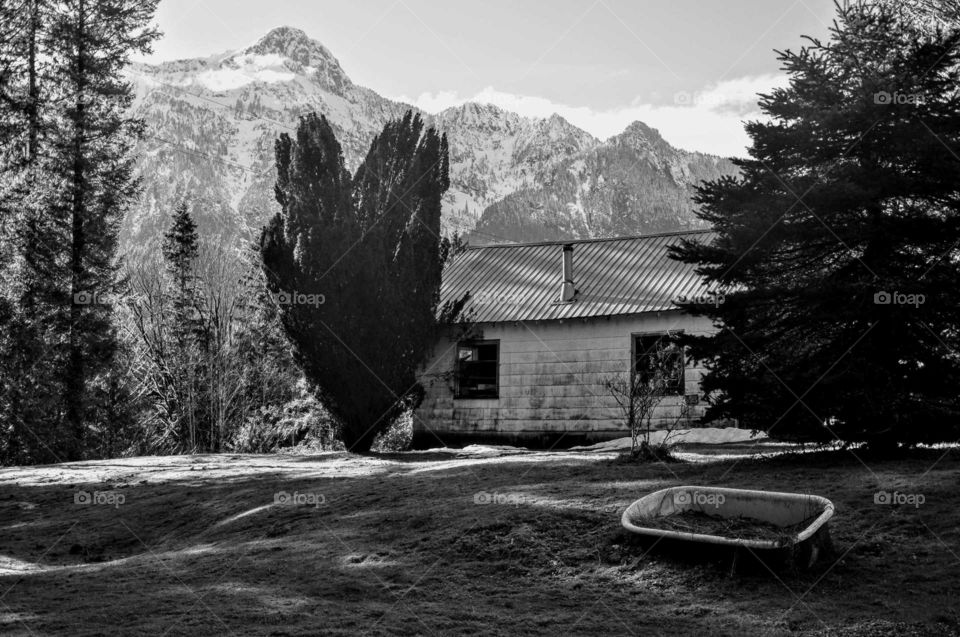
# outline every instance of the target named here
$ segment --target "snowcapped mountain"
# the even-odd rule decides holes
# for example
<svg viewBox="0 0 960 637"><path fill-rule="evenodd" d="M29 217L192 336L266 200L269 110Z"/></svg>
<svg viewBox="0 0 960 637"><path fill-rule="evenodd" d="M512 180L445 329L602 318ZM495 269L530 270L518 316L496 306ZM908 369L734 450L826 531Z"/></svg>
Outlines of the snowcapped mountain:
<svg viewBox="0 0 960 637"><path fill-rule="evenodd" d="M640 122L634 122L623 133L559 161L534 184L521 187L486 208L474 229L476 236L507 237L517 241L559 240L569 238L594 238L673 231L700 227L701 223L695 216L692 198L697 183L737 172L729 159L675 149L662 139L657 131Z"/></svg>
<svg viewBox="0 0 960 637"><path fill-rule="evenodd" d="M467 232L474 229L480 216L487 207L518 190L542 183L552 169L564 160L596 146L599 142L589 134L573 126L558 116L538 120L525 118L492 105L469 104L445 110L427 120L447 132L450 148L451 186L445 198L444 218L447 228ZM475 242L489 242L495 238L480 236Z"/></svg>
<svg viewBox="0 0 960 637"><path fill-rule="evenodd" d="M121 247L134 254L154 249L177 200L188 197L202 232L220 234L225 240L254 238L276 207L273 192L273 145L279 132L293 132L299 115L313 111L326 115L342 145L347 166L355 170L375 134L391 119L414 107L390 100L352 82L330 51L298 29L280 26L247 48L206 58L174 61L155 65L137 64L128 69L135 88L134 114L146 120L147 134L139 149L144 191L140 204L127 216L121 235ZM693 183L735 171L728 160L674 149L639 121L621 134L603 143L555 114L547 119L526 118L491 105L468 104L423 117L448 134L451 157L451 186L444 200L443 229L468 233L473 243L496 241L633 234L649 229L683 228L695 224L688 198Z"/></svg>

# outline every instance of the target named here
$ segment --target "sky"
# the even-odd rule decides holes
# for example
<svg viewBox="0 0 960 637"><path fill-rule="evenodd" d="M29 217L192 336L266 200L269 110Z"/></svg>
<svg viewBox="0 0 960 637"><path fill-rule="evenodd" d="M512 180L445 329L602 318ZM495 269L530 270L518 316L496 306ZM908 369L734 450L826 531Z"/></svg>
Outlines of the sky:
<svg viewBox="0 0 960 637"><path fill-rule="evenodd" d="M147 62L206 56L251 45L272 28L283 25L298 27L330 49L353 82L432 112L468 101L489 102L526 116L546 117L556 112L602 140L619 132L638 119L659 130L666 140L677 147L728 156L743 156L748 142L741 122L758 117L755 94L786 83L774 50L799 49L804 35L825 39L834 16L833 0L462 0L272 0L161 0L156 21L164 33Z"/></svg>

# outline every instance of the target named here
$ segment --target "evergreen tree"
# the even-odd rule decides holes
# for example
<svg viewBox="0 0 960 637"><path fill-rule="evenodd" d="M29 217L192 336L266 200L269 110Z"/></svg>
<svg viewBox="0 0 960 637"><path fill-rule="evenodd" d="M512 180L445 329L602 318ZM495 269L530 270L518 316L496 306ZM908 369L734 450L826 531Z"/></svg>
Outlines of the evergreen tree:
<svg viewBox="0 0 960 637"><path fill-rule="evenodd" d="M6 124L21 122L21 136L3 148L4 173L17 153L26 161L0 194L0 213L4 213L9 281L5 296L11 305L8 346L3 353L11 375L2 379L1 392L12 407L9 413L19 440L34 439L33 450L20 456L35 461L80 458L84 451L84 433L99 412L92 394L108 381L116 340L112 309L107 302L115 288L117 233L122 214L138 192L130 153L141 124L126 117L132 98L131 86L120 76L133 51L147 52L156 32L148 25L157 1L111 0L67 0L60 2L30 0L17 7L5 5L0 11L21 13L12 24L1 21L0 33L15 32L17 37L0 39L0 133L6 143L16 131Z"/></svg>
<svg viewBox="0 0 960 637"><path fill-rule="evenodd" d="M41 127L41 86L40 77L44 67L40 54L42 41L45 36L45 18L49 11L45 0L26 0L19 5L5 3L0 6L0 146L3 156L2 166L4 174L13 169L22 168L33 160L37 154Z"/></svg>
<svg viewBox="0 0 960 637"><path fill-rule="evenodd" d="M743 175L710 182L699 190L700 216L714 227L719 236L710 246L686 242L674 255L696 265L709 281L728 290L720 306L688 306L689 311L715 319L724 328L713 337L687 339L694 356L707 362L709 372L703 384L713 401L707 417L730 417L775 436L820 439L866 440L877 445L954 438L960 411L956 388L960 379L960 300L954 291L960 276L960 102L958 75L960 31L925 31L886 4L856 2L841 10L828 42L813 41L799 51L779 55L790 85L761 97L761 108L770 121L748 123L751 158L738 161Z"/></svg>
<svg viewBox="0 0 960 637"><path fill-rule="evenodd" d="M177 310L181 324L186 325L189 319L188 313L195 305L192 297L194 277L194 265L199 253L199 240L196 223L191 219L186 202L180 202L175 209L170 227L164 234L161 250L168 272L172 277L175 290L174 306Z"/></svg>
<svg viewBox="0 0 960 637"><path fill-rule="evenodd" d="M62 327L65 347L63 374L64 414L70 442L67 452L72 459L82 455L88 390L95 377L109 370L116 347L116 336L110 304L99 301L116 294L116 255L117 235L124 211L136 199L139 184L134 175L133 146L143 124L126 116L133 97L131 86L121 75L133 52L147 52L157 32L149 26L158 0L68 0L58 4L52 18L48 46L64 107L54 146L53 174L63 186L49 201L49 210L58 222L66 252L67 279L56 279L68 310Z"/></svg>
<svg viewBox="0 0 960 637"><path fill-rule="evenodd" d="M169 282L164 293L170 297L171 316L165 318L172 334L168 362L169 381L175 393L171 411L179 440L187 442L186 448L192 451L200 446L198 430L205 429L200 407L204 388L201 345L202 323L198 314L200 295L196 287L196 264L199 254L199 239L196 226L185 202L181 201L175 209L170 227L164 234L161 249Z"/></svg>
<svg viewBox="0 0 960 637"><path fill-rule="evenodd" d="M443 256L439 240L441 197L449 186L447 141L433 129L423 130L423 121L409 112L401 119L389 122L375 140L353 178L345 169L341 149L326 118L314 114L301 118L294 140L284 133L276 143L277 180L276 195L282 209L262 232L261 251L269 290L279 296L282 324L308 379L316 386L322 401L339 422L341 438L350 451L367 452L377 433L417 398L416 372L433 343Z"/></svg>
<svg viewBox="0 0 960 637"><path fill-rule="evenodd" d="M36 254L39 248L29 242L27 220L36 216L33 209L41 199L36 194L45 186L38 160L46 95L41 77L47 67L39 54L46 32L49 10L43 0L29 0L17 6L7 3L0 5L0 415L0 461L23 463L56 459L49 423L56 410L44 385L42 367L46 351L33 312L24 311L36 306L24 266L24 255Z"/></svg>
<svg viewBox="0 0 960 637"><path fill-rule="evenodd" d="M874 0L879 3L884 4L894 10L902 12L906 16L915 21L921 26L932 31L939 27L957 27L960 23L960 1L956 0Z"/></svg>

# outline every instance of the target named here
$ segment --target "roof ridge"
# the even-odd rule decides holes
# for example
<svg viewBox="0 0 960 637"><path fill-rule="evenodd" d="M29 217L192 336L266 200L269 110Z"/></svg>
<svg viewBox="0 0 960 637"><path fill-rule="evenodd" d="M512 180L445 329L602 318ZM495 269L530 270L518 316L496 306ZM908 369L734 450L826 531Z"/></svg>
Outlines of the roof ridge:
<svg viewBox="0 0 960 637"><path fill-rule="evenodd" d="M634 240L658 238L669 236L676 236L711 233L716 231L711 228L703 229L675 231L647 234L585 239L574 239L556 240L533 242L525 242L502 244L490 244L478 246L467 246L466 250L478 250L500 248L511 248L556 245L591 243Z"/></svg>

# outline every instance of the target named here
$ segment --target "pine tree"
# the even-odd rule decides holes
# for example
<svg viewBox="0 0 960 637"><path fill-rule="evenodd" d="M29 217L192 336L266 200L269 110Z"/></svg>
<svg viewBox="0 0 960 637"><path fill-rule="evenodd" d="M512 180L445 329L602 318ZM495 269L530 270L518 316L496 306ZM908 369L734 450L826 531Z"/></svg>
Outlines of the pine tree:
<svg viewBox="0 0 960 637"><path fill-rule="evenodd" d="M301 118L295 140L284 133L276 143L277 180L276 195L282 209L264 230L260 247L269 290L280 298L282 324L309 381L317 387L322 401L339 422L342 441L352 451L367 452L376 435L416 398L416 371L431 346L435 331L442 259L439 236L441 197L449 185L447 141L433 129L423 130L423 120L409 112L401 119L388 123L373 143L353 178L345 169L340 146L327 120L314 114Z"/></svg>
<svg viewBox="0 0 960 637"><path fill-rule="evenodd" d="M960 277L960 94L958 82L960 30L924 32L889 6L858 2L842 10L828 42L814 40L800 51L779 54L790 85L761 97L761 108L770 121L748 123L752 157L737 162L743 175L707 183L699 192L700 216L714 227L719 237L709 246L687 243L674 253L683 261L697 264L710 283L727 288L724 304L688 307L689 311L710 317L724 326L716 336L688 339L694 356L707 362L709 371L703 385L713 398L708 417L730 417L775 436L814 439L866 440L877 445L954 438L960 411L956 389L960 376L960 307L954 289Z"/></svg>
<svg viewBox="0 0 960 637"><path fill-rule="evenodd" d="M175 395L173 402L175 425L179 439L186 444L186 449L193 451L200 447L199 430L206 429L200 407L204 389L201 344L202 323L198 314L200 303L200 294L196 287L196 264L199 254L199 239L196 225L189 212L186 202L181 201L175 209L170 226L164 234L161 250L169 280L165 294L170 297L171 316L165 318L165 324L169 325L173 341L170 345L168 362L170 379Z"/></svg>
<svg viewBox="0 0 960 637"><path fill-rule="evenodd" d="M182 323L186 325L188 321L187 311L195 306L192 297L192 289L194 277L194 265L199 253L199 239L196 225L190 214L186 203L182 202L177 205L169 229L165 232L161 248L168 272L172 276L176 295L174 303Z"/></svg>
<svg viewBox="0 0 960 637"><path fill-rule="evenodd" d="M57 162L53 169L64 185L62 196L53 199L49 205L66 227L67 265L69 277L64 286L68 308L63 378L66 426L70 440L69 456L75 458L82 454L87 390L92 380L109 369L116 347L116 335L110 305L98 300L117 294L116 238L125 209L134 202L140 186L134 174L133 145L143 125L125 114L133 99L131 87L121 74L134 51L147 52L157 32L149 26L158 1L114 0L70 0L59 5L52 19L49 46L65 107L55 143Z"/></svg>
<svg viewBox="0 0 960 637"><path fill-rule="evenodd" d="M895 11L902 12L903 15L916 22L923 28L934 32L938 27L943 28L957 27L960 23L960 1L956 0L874 0L885 5Z"/></svg>
<svg viewBox="0 0 960 637"><path fill-rule="evenodd" d="M60 460L58 422L60 407L55 386L51 381L58 368L52 356L56 346L48 337L49 318L56 312L46 295L47 281L32 270L33 264L49 255L52 249L42 238L41 228L45 227L44 193L54 186L45 170L46 132L52 121L50 69L49 59L43 54L48 37L51 12L50 4L42 0L28 0L18 5L0 4L0 461L23 463Z"/></svg>
<svg viewBox="0 0 960 637"><path fill-rule="evenodd" d="M45 0L26 0L18 6L6 3L0 6L0 140L4 155L2 164L5 174L8 170L21 168L32 161L37 155L41 125L41 89L40 78L44 65L39 56L41 45L45 35L44 17L49 12Z"/></svg>
<svg viewBox="0 0 960 637"><path fill-rule="evenodd" d="M146 51L157 32L147 26L157 2L125 0L71 0L60 2L29 1L0 11L20 11L17 21L0 26L12 28L19 36L0 41L0 133L6 142L12 130L7 124L21 122L22 139L4 148L4 168L10 167L8 150L23 148L26 163L0 197L1 213L16 205L16 217L4 214L10 281L6 296L12 305L9 347L2 348L12 376L4 379L2 390L17 406L11 410L23 441L23 431L36 441L29 455L32 462L78 458L84 453L84 432L97 411L91 392L108 377L116 342L112 310L106 302L115 288L117 231L124 210L138 193L130 151L141 125L126 116L133 94L121 75L132 51Z"/></svg>

